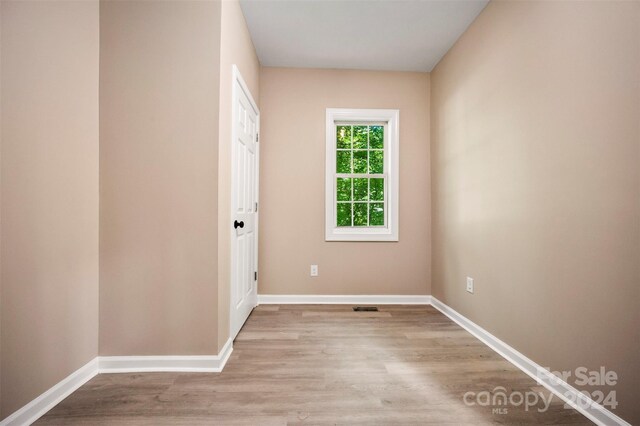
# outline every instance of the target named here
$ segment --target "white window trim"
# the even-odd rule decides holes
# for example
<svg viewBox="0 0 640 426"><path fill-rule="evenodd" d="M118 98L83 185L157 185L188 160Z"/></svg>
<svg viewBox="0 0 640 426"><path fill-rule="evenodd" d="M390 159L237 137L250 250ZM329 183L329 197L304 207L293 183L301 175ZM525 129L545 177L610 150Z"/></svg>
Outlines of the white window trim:
<svg viewBox="0 0 640 426"><path fill-rule="evenodd" d="M399 241L398 227L399 207L399 110L385 109L343 109L327 108L326 113L325 205L325 241ZM336 186L334 177L336 173L336 122L384 122L388 124L385 133L385 148L384 169L387 176L386 195L386 227L336 227Z"/></svg>

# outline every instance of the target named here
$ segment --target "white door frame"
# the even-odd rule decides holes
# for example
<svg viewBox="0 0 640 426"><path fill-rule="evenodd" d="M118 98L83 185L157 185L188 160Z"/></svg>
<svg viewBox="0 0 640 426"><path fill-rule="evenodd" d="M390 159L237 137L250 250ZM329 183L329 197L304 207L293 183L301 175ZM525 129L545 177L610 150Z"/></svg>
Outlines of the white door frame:
<svg viewBox="0 0 640 426"><path fill-rule="evenodd" d="M231 160L230 201L231 221L233 221L235 216L234 205L234 166L236 158L236 141L237 133L236 129L237 115L237 110L236 106L238 99L238 94L237 90L238 86L245 93L252 107L256 112L256 132L259 136L260 130L260 111L252 95L237 66L234 64L232 67L232 102L231 107L232 111L231 118ZM235 339L236 335L233 330L234 327L233 286L236 281L234 278L234 257L236 240L235 237L235 229L230 225L231 244L229 248L231 256L229 303L229 331L231 339ZM255 211L255 251L254 255L256 273L258 269L259 210ZM256 142L256 202L259 202L259 174L260 144ZM253 307L257 306L257 291L258 279L254 280L255 296L253 303Z"/></svg>

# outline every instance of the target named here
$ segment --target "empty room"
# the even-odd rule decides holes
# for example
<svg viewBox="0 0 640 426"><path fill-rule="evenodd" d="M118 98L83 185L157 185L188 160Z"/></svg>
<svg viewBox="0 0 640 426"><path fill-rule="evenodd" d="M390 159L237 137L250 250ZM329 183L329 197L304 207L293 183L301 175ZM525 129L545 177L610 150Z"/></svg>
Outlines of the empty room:
<svg viewBox="0 0 640 426"><path fill-rule="evenodd" d="M0 425L464 425L503 424L640 425L640 0L0 0Z"/></svg>

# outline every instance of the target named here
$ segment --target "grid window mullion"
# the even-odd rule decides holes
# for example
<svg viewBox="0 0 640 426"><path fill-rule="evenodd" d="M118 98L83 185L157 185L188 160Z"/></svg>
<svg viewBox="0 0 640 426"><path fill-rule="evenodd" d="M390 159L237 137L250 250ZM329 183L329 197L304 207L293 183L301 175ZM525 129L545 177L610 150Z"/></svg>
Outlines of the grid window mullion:
<svg viewBox="0 0 640 426"><path fill-rule="evenodd" d="M372 147L372 140L371 126L363 124L344 123L345 130L349 129L350 144L346 147L347 143L343 135L341 148L335 148L339 154L336 158L342 158L342 170L350 173L338 173L334 174L336 217L336 226L338 222L338 210L341 214L342 226L349 226L354 228L387 226L388 220L388 198L389 194L388 181L389 175L387 167L381 168L379 164L381 160L380 152L386 153L386 143L384 148ZM338 199L338 181L340 186L340 199ZM375 193L375 201L372 197L372 189ZM347 187L345 179L349 179L349 186ZM358 163L356 164L356 154L358 154ZM356 138L359 145L355 148ZM346 195L350 193L350 199L347 199ZM357 126L358 134L354 134ZM366 178L366 184L361 180ZM345 164L349 160L349 167ZM376 179L374 187L373 179ZM385 155L383 161L387 160ZM385 141L387 136L385 131ZM361 140L366 138L366 142ZM362 211L366 207L366 212ZM362 151L366 151L365 155Z"/></svg>
<svg viewBox="0 0 640 426"><path fill-rule="evenodd" d="M367 159L366 170L368 175L370 171L370 150L369 152L370 144L370 126L367 129ZM367 200L370 201L370 183L371 179L367 176ZM370 206L367 202L366 208L367 212L367 226L371 225L370 224Z"/></svg>
<svg viewBox="0 0 640 426"><path fill-rule="evenodd" d="M350 197L351 203L351 227L355 226L354 225L355 204L354 203L354 180L352 177L351 182L351 199ZM353 175L354 172L354 163L353 140L353 126L351 126L351 130L350 157L351 159L350 170Z"/></svg>

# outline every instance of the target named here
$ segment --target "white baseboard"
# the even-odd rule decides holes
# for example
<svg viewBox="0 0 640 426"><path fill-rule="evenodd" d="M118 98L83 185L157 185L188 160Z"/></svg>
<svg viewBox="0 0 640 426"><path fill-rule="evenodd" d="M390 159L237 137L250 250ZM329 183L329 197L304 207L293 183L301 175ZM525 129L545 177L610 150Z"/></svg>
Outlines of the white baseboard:
<svg viewBox="0 0 640 426"><path fill-rule="evenodd" d="M65 398L85 383L98 374L105 373L171 372L221 372L226 364L233 350L231 338L225 344L219 354L214 356L119 356L97 357L61 381L29 403L0 422L0 426L20 426L32 424Z"/></svg>
<svg viewBox="0 0 640 426"><path fill-rule="evenodd" d="M487 331L434 297L431 297L431 304L441 312L466 330L525 373L531 377L576 410L598 425L607 426L613 425L630 426L630 424L615 414L582 393L571 385L556 376ZM578 405L573 401L579 401Z"/></svg>
<svg viewBox="0 0 640 426"><path fill-rule="evenodd" d="M95 358L74 372L42 394L3 420L0 424L2 426L30 425L81 386L95 376L98 372L98 359Z"/></svg>
<svg viewBox="0 0 640 426"><path fill-rule="evenodd" d="M144 372L221 372L225 365L233 350L231 338L224 345L219 355L207 356L103 356L99 357L99 373L121 373Z"/></svg>
<svg viewBox="0 0 640 426"><path fill-rule="evenodd" d="M388 304L411 305L427 305L431 303L431 296L427 295L258 295L258 304Z"/></svg>

